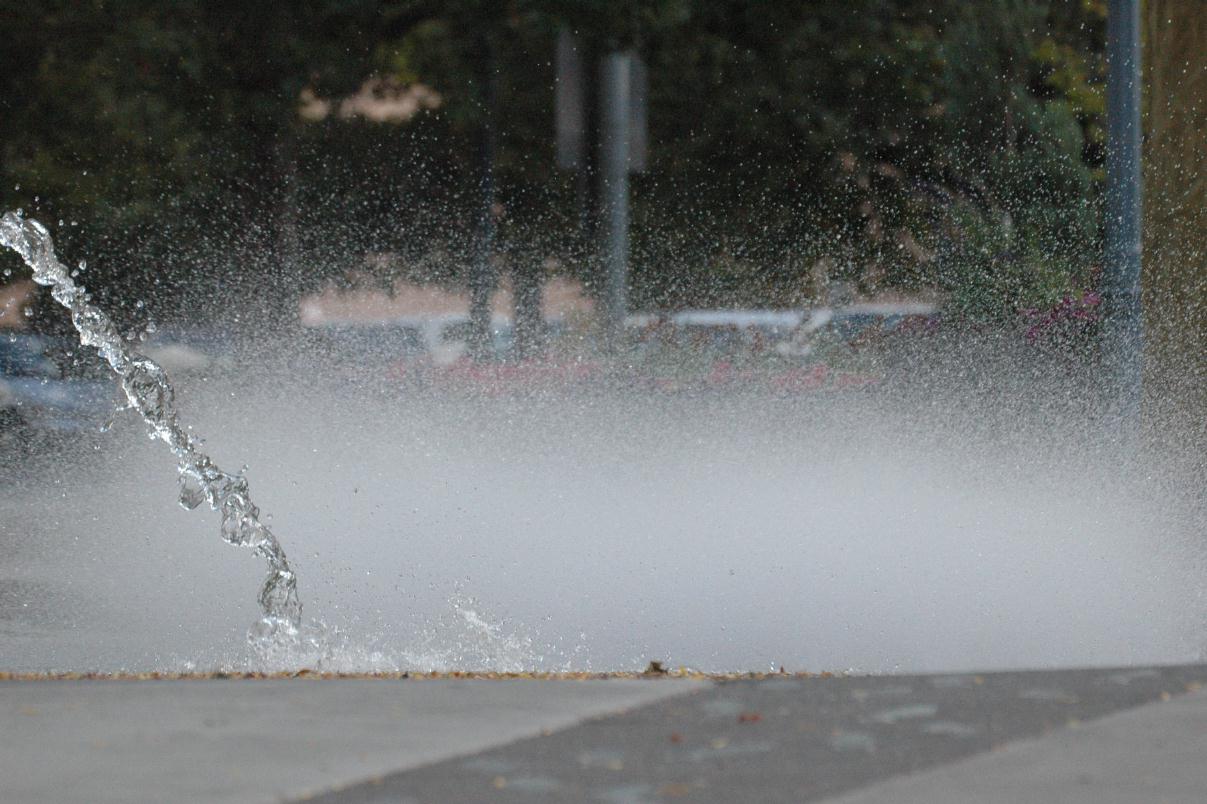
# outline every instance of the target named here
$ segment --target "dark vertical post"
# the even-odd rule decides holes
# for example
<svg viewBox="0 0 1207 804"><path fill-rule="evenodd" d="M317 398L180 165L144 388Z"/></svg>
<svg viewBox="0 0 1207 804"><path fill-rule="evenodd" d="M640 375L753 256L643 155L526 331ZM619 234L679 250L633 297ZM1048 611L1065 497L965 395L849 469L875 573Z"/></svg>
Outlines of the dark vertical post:
<svg viewBox="0 0 1207 804"><path fill-rule="evenodd" d="M493 45L488 35L481 38L479 88L483 122L479 133L478 160L480 198L479 214L476 229L476 240L469 284L470 298L470 334L468 346L470 356L477 362L491 357L493 339L491 329L491 299L496 283L493 259L495 248L495 191L494 170L496 146L495 106L497 93Z"/></svg>
<svg viewBox="0 0 1207 804"><path fill-rule="evenodd" d="M629 190L628 186L630 119L631 60L627 53L612 53L603 57L600 67L600 170L599 181L604 282L602 298L604 310L604 341L606 350L613 353L619 346L626 309L626 295L629 253Z"/></svg>
<svg viewBox="0 0 1207 804"><path fill-rule="evenodd" d="M1137 424L1142 392L1143 325L1140 295L1141 259L1141 124L1140 111L1141 89L1140 72L1141 68L1139 0L1110 0L1107 29L1107 127L1106 243L1103 280L1104 310L1103 350L1117 415L1128 431Z"/></svg>
<svg viewBox="0 0 1207 804"><path fill-rule="evenodd" d="M598 193L596 189L598 173L599 123L598 70L594 69L597 48L591 42L583 40L564 27L558 34L556 61L557 78L555 100L556 161L559 168L574 171L574 188L578 219L577 259L586 264L595 265L597 256Z"/></svg>
<svg viewBox="0 0 1207 804"><path fill-rule="evenodd" d="M522 361L539 357L544 347L544 322L542 309L543 283L543 271L536 254L528 251L514 259L512 271L514 302L514 358Z"/></svg>
<svg viewBox="0 0 1207 804"><path fill-rule="evenodd" d="M283 126L275 152L279 199L276 206L276 253L281 272L286 281L295 281L300 253L298 215L298 199L297 138L296 124L291 122Z"/></svg>

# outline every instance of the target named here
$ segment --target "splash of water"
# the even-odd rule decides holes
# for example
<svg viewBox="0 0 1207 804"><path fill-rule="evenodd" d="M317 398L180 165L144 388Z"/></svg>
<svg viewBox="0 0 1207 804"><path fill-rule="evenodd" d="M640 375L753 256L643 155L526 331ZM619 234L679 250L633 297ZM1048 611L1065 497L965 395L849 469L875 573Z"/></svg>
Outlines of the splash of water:
<svg viewBox="0 0 1207 804"><path fill-rule="evenodd" d="M89 294L73 280L70 270L56 258L50 234L42 224L10 210L0 218L0 244L15 251L33 271L34 282L52 288L52 297L69 311L82 344L96 349L120 380L128 408L137 412L148 426L149 437L165 442L178 461L180 484L179 503L190 511L204 502L222 515L221 537L230 544L250 547L267 561L268 573L258 598L264 617L254 626L249 637L262 652L297 639L302 609L297 593L296 578L275 535L260 520L260 509L253 503L245 477L224 472L209 457L197 449L197 441L178 424L174 390L161 366L137 352L123 339L107 314L91 303Z"/></svg>

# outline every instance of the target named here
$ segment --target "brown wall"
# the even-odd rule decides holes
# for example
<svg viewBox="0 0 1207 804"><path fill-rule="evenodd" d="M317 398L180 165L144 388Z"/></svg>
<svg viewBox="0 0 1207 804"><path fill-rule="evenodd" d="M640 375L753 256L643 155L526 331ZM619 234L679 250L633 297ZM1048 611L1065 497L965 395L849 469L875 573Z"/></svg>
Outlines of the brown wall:
<svg viewBox="0 0 1207 804"><path fill-rule="evenodd" d="M1147 0L1144 9L1146 88L1144 302L1148 342L1146 354L1147 410L1163 441L1185 440L1190 435L1199 454L1207 444L1207 311L1207 3L1202 0Z"/></svg>

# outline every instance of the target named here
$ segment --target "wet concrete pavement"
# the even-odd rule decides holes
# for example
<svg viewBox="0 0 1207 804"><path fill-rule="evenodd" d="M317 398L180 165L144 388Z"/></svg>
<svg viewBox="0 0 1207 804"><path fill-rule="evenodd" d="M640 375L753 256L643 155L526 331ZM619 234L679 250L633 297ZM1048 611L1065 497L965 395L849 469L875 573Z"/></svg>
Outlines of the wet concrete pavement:
<svg viewBox="0 0 1207 804"><path fill-rule="evenodd" d="M571 682L430 680L289 680L65 681L0 681L0 802L67 804L73 802L268 802L291 799L575 725L583 719L610 714L705 686L700 683L653 684L634 681Z"/></svg>
<svg viewBox="0 0 1207 804"><path fill-rule="evenodd" d="M325 802L566 801L628 802L839 801L845 804L980 801L1202 801L1207 782L1207 666L916 676L840 677L783 676L714 682L683 679L556 681L526 680L12 681L0 682L0 800L25 802L116 801L321 801Z"/></svg>
<svg viewBox="0 0 1207 804"><path fill-rule="evenodd" d="M739 802L814 802L870 786L896 776L915 773L1002 748L1011 742L1069 732L1074 746L1088 721L1124 709L1158 701L1157 720L1180 711L1173 701L1207 681L1207 667L855 678L779 678L723 683L709 690L667 700L619 716L596 720L553 735L519 742L466 758L453 759L333 793L318 800L331 804L457 801ZM1063 785L1048 785L1039 797L1027 793L1033 779L1024 766L1000 779L1003 801L1068 801ZM1193 798L1163 795L1165 778L1153 778L1144 795L1125 800L1203 801L1207 772L1198 760L1184 762L1179 772L1193 775L1193 785L1181 780L1174 789L1201 791ZM981 801L981 796L962 788L943 799L923 780L912 798L871 795L857 801ZM1207 751L1207 707L1198 696L1191 716L1177 720L1199 751ZM1073 763L1064 768L1067 784L1085 794L1092 777ZM1129 746L1128 754L1142 757L1147 745ZM1170 733L1166 738L1177 743L1187 735Z"/></svg>

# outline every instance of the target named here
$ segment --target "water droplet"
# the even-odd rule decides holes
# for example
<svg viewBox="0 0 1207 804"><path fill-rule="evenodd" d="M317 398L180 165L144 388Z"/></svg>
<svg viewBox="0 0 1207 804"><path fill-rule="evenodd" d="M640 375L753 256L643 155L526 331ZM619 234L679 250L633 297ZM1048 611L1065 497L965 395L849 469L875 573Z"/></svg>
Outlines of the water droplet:
<svg viewBox="0 0 1207 804"><path fill-rule="evenodd" d="M204 489L199 479L191 474L181 474L180 481L179 504L187 510L192 510L198 507L206 498Z"/></svg>

